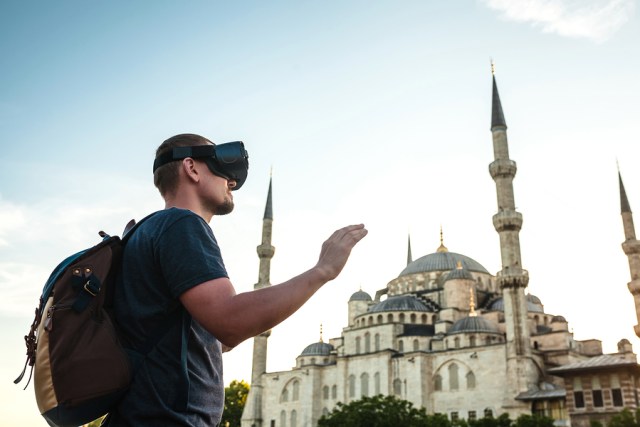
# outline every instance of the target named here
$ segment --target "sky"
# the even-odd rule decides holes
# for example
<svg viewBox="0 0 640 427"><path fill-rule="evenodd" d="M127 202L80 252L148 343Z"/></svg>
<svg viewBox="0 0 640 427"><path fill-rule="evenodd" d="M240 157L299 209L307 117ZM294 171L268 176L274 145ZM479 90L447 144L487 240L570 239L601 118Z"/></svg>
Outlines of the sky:
<svg viewBox="0 0 640 427"><path fill-rule="evenodd" d="M236 211L211 222L236 291L250 291L258 279L258 246L269 180L273 179L273 237L272 284L280 283L314 266L322 243L337 227L363 222L370 234L356 247L341 276L321 289L302 309L274 329L269 340L267 371L289 370L304 347L321 339L339 337L347 322L347 300L359 288L373 295L407 266L407 236L411 236L413 259L435 252L442 228L445 247L473 258L494 274L501 269L499 241L490 219L497 211L495 184L487 171L493 156L490 128L492 59L508 129L510 156L519 165L514 187L517 208L524 218L521 236L522 262L531 277L527 291L541 298L545 312L566 317L577 339L601 339L604 352L616 352L616 342L625 337L640 351L633 300L626 286L631 277L622 244L618 175L620 169L632 209L640 207L640 25L637 0L466 0L451 2L421 1L216 1L57 2L5 0L0 3L0 332L5 349L0 356L0 410L3 425L46 426L38 413L31 383L26 391L12 383L25 362L24 342L42 287L52 269L69 254L97 243L100 229L118 235L128 221L164 207L151 179L154 150L165 138L184 132L199 133L217 142L243 140L250 154L249 179L235 195ZM250 339L225 355L225 381L250 380L252 343Z"/></svg>

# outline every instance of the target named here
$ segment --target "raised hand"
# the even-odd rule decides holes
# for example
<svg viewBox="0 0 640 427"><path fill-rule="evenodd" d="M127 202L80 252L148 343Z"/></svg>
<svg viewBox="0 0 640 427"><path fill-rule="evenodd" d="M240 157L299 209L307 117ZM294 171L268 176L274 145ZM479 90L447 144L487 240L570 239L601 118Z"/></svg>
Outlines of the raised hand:
<svg viewBox="0 0 640 427"><path fill-rule="evenodd" d="M361 223L357 225L351 225L337 230L323 243L319 259L315 267L320 271L326 281L332 280L337 277L344 267L354 246L363 238L367 235L368 232Z"/></svg>

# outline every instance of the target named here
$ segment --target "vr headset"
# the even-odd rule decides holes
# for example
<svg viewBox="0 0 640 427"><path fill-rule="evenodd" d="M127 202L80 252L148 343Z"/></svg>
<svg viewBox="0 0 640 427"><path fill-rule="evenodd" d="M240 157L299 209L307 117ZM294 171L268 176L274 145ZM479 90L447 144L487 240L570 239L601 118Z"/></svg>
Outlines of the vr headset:
<svg viewBox="0 0 640 427"><path fill-rule="evenodd" d="M171 162L188 158L200 159L204 160L211 172L216 175L236 182L236 186L232 190L237 190L241 188L247 178L248 172L248 153L244 147L243 141L236 141L215 145L203 145L183 147L175 147L170 151L164 153L157 157L154 162L153 169L154 174L159 167Z"/></svg>

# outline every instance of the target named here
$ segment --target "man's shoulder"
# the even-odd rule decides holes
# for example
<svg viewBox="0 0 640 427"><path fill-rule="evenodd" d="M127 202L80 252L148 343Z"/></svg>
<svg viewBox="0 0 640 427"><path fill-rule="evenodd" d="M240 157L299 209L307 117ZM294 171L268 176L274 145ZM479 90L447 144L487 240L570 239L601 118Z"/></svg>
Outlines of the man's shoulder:
<svg viewBox="0 0 640 427"><path fill-rule="evenodd" d="M185 209L173 207L158 211L149 216L140 226L141 228L156 229L165 229L170 227L177 223L183 222L194 223L206 223L201 217L192 211Z"/></svg>

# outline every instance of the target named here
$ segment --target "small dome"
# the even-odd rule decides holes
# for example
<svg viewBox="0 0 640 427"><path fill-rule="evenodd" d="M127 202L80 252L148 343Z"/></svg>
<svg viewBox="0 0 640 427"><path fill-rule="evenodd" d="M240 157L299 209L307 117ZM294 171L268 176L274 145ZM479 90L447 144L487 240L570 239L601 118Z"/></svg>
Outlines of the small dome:
<svg viewBox="0 0 640 427"><path fill-rule="evenodd" d="M500 333L498 326L494 323L482 317L476 316L469 316L456 321L453 325L447 334L451 334L471 332Z"/></svg>
<svg viewBox="0 0 640 427"><path fill-rule="evenodd" d="M372 301L372 297L367 293L361 290L360 290L351 295L349 302L354 301Z"/></svg>
<svg viewBox="0 0 640 427"><path fill-rule="evenodd" d="M527 310L530 312L544 313L543 307L538 298L532 295L528 294L526 297ZM504 311L504 302L503 297L499 297L491 303L488 307L488 311Z"/></svg>
<svg viewBox="0 0 640 427"><path fill-rule="evenodd" d="M466 270L470 271L489 274L487 270L479 263L471 258L457 253L444 251L430 254L417 259L407 265L398 277L416 273L438 271L450 271L456 269L459 261Z"/></svg>
<svg viewBox="0 0 640 427"><path fill-rule="evenodd" d="M563 323L567 323L566 319L562 316L558 315L557 316L553 316L551 320L551 323L556 323L560 322Z"/></svg>
<svg viewBox="0 0 640 427"><path fill-rule="evenodd" d="M390 297L383 301L369 308L368 312L406 311L421 311L430 312L434 311L424 303L412 295L403 295L399 296Z"/></svg>
<svg viewBox="0 0 640 427"><path fill-rule="evenodd" d="M301 356L322 355L329 355L334 349L333 345L328 343L320 342L315 343L311 344L305 348L301 354Z"/></svg>

